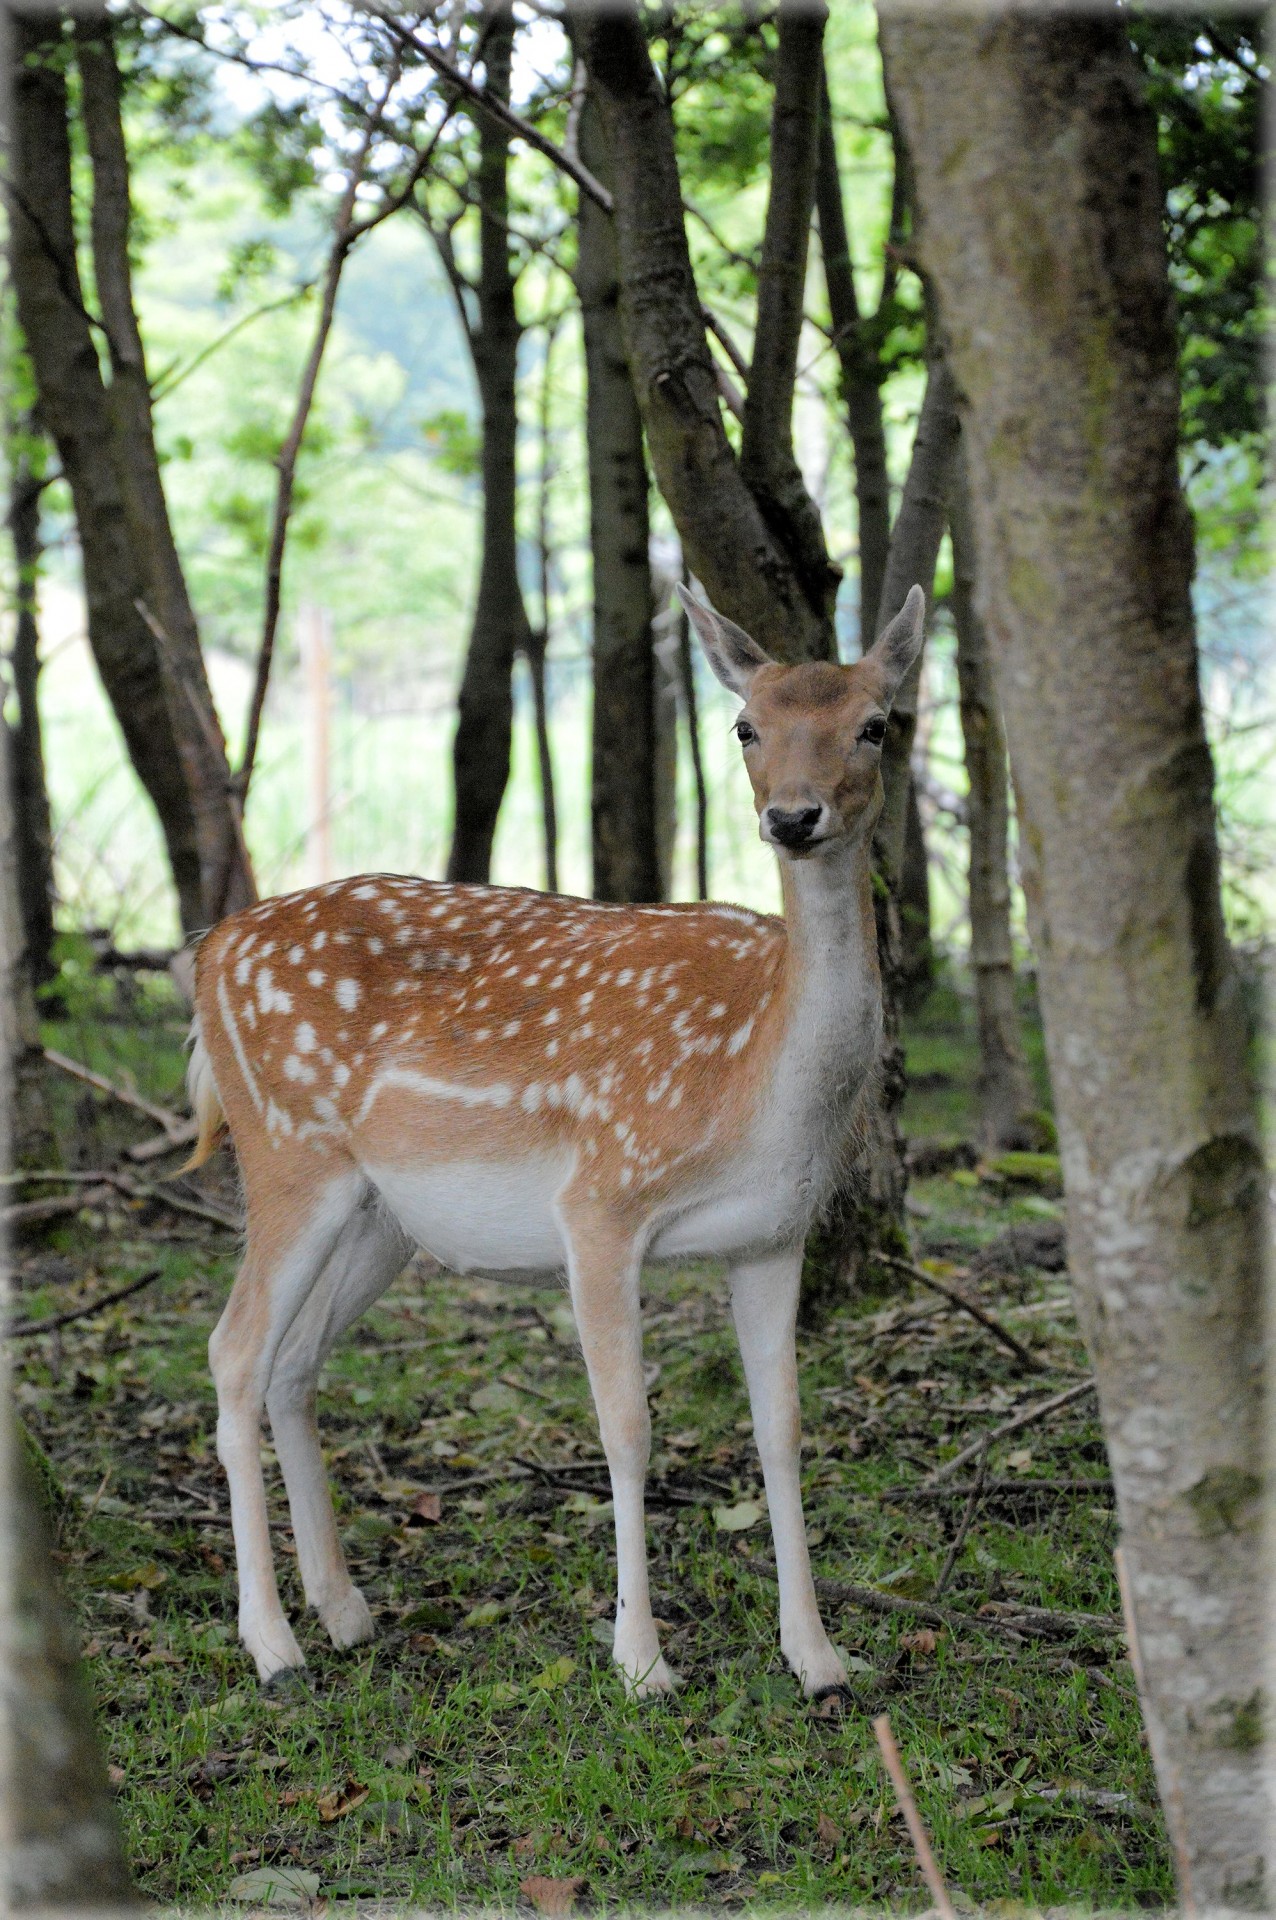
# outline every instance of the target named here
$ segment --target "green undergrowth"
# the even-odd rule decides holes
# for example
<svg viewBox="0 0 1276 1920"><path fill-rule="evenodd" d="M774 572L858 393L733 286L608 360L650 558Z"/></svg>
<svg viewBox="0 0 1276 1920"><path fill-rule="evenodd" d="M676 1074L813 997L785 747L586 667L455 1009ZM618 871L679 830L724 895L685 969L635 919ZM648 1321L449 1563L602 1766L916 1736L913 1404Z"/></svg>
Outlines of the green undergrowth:
<svg viewBox="0 0 1276 1920"><path fill-rule="evenodd" d="M654 1434L649 1517L654 1607L682 1690L669 1701L627 1702L609 1663L614 1553L605 1473L570 1314L562 1295L455 1279L412 1266L343 1343L326 1371L320 1417L345 1547L379 1625L375 1643L338 1654L302 1605L282 1488L265 1448L281 1589L310 1663L305 1681L263 1691L235 1639L235 1584L205 1345L234 1273L235 1238L212 1225L122 1200L118 1208L54 1224L18 1254L21 1314L34 1320L158 1266L159 1279L122 1304L18 1345L18 1401L61 1486L57 1552L78 1616L137 1883L156 1902L195 1907L221 1901L261 1866L317 1876L320 1897L441 1908L525 1909L530 1875L566 1883L579 1908L926 1906L927 1898L869 1723L887 1711L944 1874L960 1899L1011 1913L1059 1905L1162 1906L1172 1898L1170 1867L1130 1673L1116 1633L1066 1618L1035 1639L1012 1625L1024 1605L1115 1621L1114 1524L1101 1439L1088 1397L990 1447L984 1490L943 1594L944 1624L827 1596L826 1619L850 1666L851 1700L812 1708L779 1658L771 1544L721 1270L651 1272L645 1298ZM1040 1359L1033 1373L935 1293L906 1291L866 1314L849 1306L800 1346L807 1511L816 1575L910 1602L928 1602L967 1509L970 1467L937 1499L920 1484L960 1447L1078 1377L1084 1362L1060 1272L996 1257L1010 1226L1050 1227L1059 1209L1043 1192L957 1170L915 1183L914 1251L976 1294ZM225 1154L209 1169L207 1193L234 1200ZM949 1044L966 1088L974 1070L959 1033ZM171 1039L150 1056L171 1077ZM128 1041L144 1089L147 1051Z"/></svg>

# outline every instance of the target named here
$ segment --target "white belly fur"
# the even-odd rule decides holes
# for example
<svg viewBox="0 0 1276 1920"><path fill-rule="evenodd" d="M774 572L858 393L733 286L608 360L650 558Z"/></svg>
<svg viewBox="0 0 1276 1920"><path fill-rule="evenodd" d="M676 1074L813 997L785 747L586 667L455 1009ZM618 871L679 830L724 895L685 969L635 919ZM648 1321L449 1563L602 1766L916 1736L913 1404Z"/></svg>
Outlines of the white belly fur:
<svg viewBox="0 0 1276 1920"><path fill-rule="evenodd" d="M563 1238L555 1216L554 1202L571 1174L573 1159L556 1154L532 1156L512 1163L462 1161L408 1168L367 1165L366 1173L407 1234L449 1270L459 1273L541 1273L562 1271L566 1261Z"/></svg>

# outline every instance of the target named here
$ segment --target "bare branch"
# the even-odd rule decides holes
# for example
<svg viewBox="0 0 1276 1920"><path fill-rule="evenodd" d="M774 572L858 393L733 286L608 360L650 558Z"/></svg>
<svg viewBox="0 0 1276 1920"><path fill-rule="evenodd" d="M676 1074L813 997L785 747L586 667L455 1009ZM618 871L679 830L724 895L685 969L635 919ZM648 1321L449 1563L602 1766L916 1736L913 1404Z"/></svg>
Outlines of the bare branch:
<svg viewBox="0 0 1276 1920"><path fill-rule="evenodd" d="M569 177L607 213L612 213L612 196L592 174L506 103L479 86L440 52L384 11L372 0L359 0L365 10L382 23L402 48L411 47L444 79L462 93L480 110L544 156Z"/></svg>

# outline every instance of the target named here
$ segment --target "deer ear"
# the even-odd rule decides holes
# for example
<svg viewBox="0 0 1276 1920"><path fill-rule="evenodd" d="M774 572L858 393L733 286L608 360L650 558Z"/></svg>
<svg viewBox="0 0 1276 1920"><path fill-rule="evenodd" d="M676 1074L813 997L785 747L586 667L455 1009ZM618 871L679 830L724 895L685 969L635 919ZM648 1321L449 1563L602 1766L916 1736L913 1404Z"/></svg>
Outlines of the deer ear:
<svg viewBox="0 0 1276 1920"><path fill-rule="evenodd" d="M678 582L676 591L694 627L710 666L724 686L741 698L747 698L752 678L759 668L773 662L745 631L700 601Z"/></svg>
<svg viewBox="0 0 1276 1920"><path fill-rule="evenodd" d="M919 585L914 585L908 592L902 609L886 627L866 657L878 666L884 681L884 699L888 705L920 653L924 639L926 606L924 593Z"/></svg>

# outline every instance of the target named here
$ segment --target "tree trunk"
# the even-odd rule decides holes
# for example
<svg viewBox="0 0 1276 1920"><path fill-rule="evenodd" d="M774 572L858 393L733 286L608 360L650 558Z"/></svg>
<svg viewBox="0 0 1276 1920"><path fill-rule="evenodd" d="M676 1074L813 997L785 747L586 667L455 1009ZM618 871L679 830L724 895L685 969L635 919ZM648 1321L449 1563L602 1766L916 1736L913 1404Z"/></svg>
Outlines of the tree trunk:
<svg viewBox="0 0 1276 1920"><path fill-rule="evenodd" d="M58 1593L38 1484L16 1416L5 1414L0 1453L7 1493L5 1504L8 1558L0 1665L4 1693L3 1775L0 1779L0 1822L9 1910L59 1913L87 1907L96 1911L141 1911L131 1886L74 1635Z"/></svg>
<svg viewBox="0 0 1276 1920"><path fill-rule="evenodd" d="M655 477L677 527L688 564L717 608L746 628L776 658L787 660L833 657L832 600L836 573L817 580L802 575L748 486L725 432L717 378L710 354L684 228L680 182L667 99L651 62L635 0L600 7L589 0L572 0L570 20L599 107L611 160L622 313L628 356ZM788 156L775 155L773 192Z"/></svg>
<svg viewBox="0 0 1276 1920"><path fill-rule="evenodd" d="M34 986L45 985L53 977L53 906L55 895L52 849L52 830L38 701L39 654L38 595L41 481L28 454L20 453L15 463L9 519L16 573L16 613L12 660L16 715L10 738L17 880L26 969Z"/></svg>
<svg viewBox="0 0 1276 1920"><path fill-rule="evenodd" d="M841 570L830 565L818 508L803 483L792 445L792 414L798 352L804 316L806 279L815 190L823 77L822 40L828 13L821 0L778 0L778 33L770 139L771 179L758 275L755 335L742 416L740 471L774 535L787 552L813 612L831 621Z"/></svg>
<svg viewBox="0 0 1276 1920"><path fill-rule="evenodd" d="M15 15L11 26L14 63L11 262L18 313L36 376L40 420L52 435L72 494L80 540L91 647L131 759L158 813L179 897L182 925L189 930L207 923L199 832L164 659L136 604L151 588L141 569L122 485L111 413L80 283L75 246L63 47L57 16L42 11Z"/></svg>
<svg viewBox="0 0 1276 1920"><path fill-rule="evenodd" d="M1036 1103L1021 1044L1011 938L1008 857L1008 786L1005 738L984 628L975 602L978 573L963 450L959 449L950 490L949 523L953 554L953 611L956 630L960 712L968 784L970 953L979 1046L979 1121L981 1145L987 1152L1039 1145L1032 1113Z"/></svg>
<svg viewBox="0 0 1276 1920"><path fill-rule="evenodd" d="M1176 467L1179 400L1154 127L1120 17L1019 11L977 16L892 6L883 21L895 92L914 163L923 257L939 300L953 369L965 398L981 603L1005 715L1067 1195L1069 1255L1079 1315L1093 1360L1142 1655L1142 1699L1186 1906L1267 1908L1273 1827L1262 1753L1262 1681L1269 1594L1263 1561L1262 1250L1264 1183L1242 1001L1221 918L1211 759L1202 722L1190 590L1193 539Z"/></svg>
<svg viewBox="0 0 1276 1920"><path fill-rule="evenodd" d="M928 854L915 781L910 778L907 789L903 857L899 882L900 958L899 971L901 1010L907 1015L922 1006L934 983L934 953L931 935L931 909Z"/></svg>
<svg viewBox="0 0 1276 1920"><path fill-rule="evenodd" d="M489 879L494 834L510 771L513 662L518 651L531 655L535 648L517 571L517 360L520 334L508 232L508 130L485 114L476 114L479 138L480 266L477 325L471 339L482 414L483 527L477 603L460 691L458 723L454 743L455 820L447 876L452 881L485 882ZM483 53L488 91L508 100L514 24L512 0L485 0Z"/></svg>
<svg viewBox="0 0 1276 1920"><path fill-rule="evenodd" d="M850 1175L832 1199L808 1243L802 1286L803 1324L816 1326L851 1293L865 1293L871 1276L877 1290L897 1288L898 1276L871 1263L876 1250L906 1256L910 1251L904 1211L907 1171L900 1116L907 1085L899 1021L903 989L900 890L921 655L895 695L882 752L883 806L873 839L874 899L883 1010L883 1036L876 1084L864 1103L862 1145ZM879 633L899 609L911 585L920 584L930 599L944 525L945 503L957 431L952 380L942 353L932 344L931 364L906 481L891 540L877 623Z"/></svg>
<svg viewBox="0 0 1276 1920"><path fill-rule="evenodd" d="M656 846L662 901L673 899L678 816L678 748L680 623L686 618L680 604L675 598L660 621L664 637L653 647L655 684L655 764L654 769ZM665 583L653 579L654 592Z"/></svg>
<svg viewBox="0 0 1276 1920"><path fill-rule="evenodd" d="M0 1504L6 1529L0 1600L0 1859L3 1863L5 1910L135 1907L73 1638L58 1596L39 1495L18 1423L7 1408L0 1417ZM21 1154L23 1118L22 1076L36 1026L31 984L23 968L9 767L0 779L0 1165L10 1167Z"/></svg>
<svg viewBox="0 0 1276 1920"><path fill-rule="evenodd" d="M648 484L642 423L629 370L619 312L618 265L612 219L586 195L579 196L576 284L582 314L587 386L587 431L593 595L593 685L591 831L594 896L600 900L650 902L662 897L656 813L656 683L652 623L654 612L649 551ZM579 140L581 160L604 185L610 185L610 166L596 103L589 88L580 113Z"/></svg>
<svg viewBox="0 0 1276 1920"><path fill-rule="evenodd" d="M232 794L225 744L207 677L196 620L170 524L157 455L149 383L131 285L129 167L121 119L120 82L113 46L113 26L100 3L76 16L75 33L81 112L92 168L91 236L97 297L109 350L112 379L105 393L114 429L126 513L151 615L163 632L174 730L195 815L202 875L203 915L207 923L254 901L256 892Z"/></svg>
<svg viewBox="0 0 1276 1920"><path fill-rule="evenodd" d="M821 104L816 203L833 341L839 360L841 390L854 457L860 568L860 652L867 652L875 641L890 542L890 502L886 444L881 395L882 372L879 351L861 314L856 288L839 171L831 99L825 70L821 77Z"/></svg>

